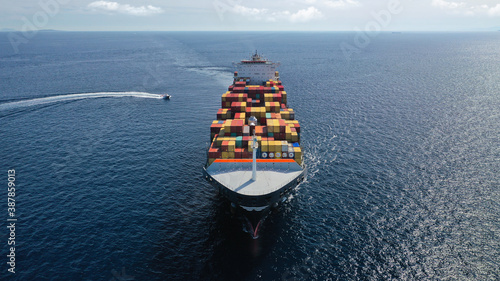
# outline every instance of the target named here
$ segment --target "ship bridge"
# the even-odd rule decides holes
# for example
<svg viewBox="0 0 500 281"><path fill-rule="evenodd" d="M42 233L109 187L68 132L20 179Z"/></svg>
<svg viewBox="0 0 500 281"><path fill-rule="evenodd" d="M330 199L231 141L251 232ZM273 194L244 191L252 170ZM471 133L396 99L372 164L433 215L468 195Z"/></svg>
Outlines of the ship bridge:
<svg viewBox="0 0 500 281"><path fill-rule="evenodd" d="M237 70L235 73L234 81L249 81L249 85L261 85L267 81L271 80L278 81L279 79L279 75L276 70L280 63L275 63L270 61L266 59L260 55L256 52L252 56L250 60L243 60L239 63L235 63Z"/></svg>

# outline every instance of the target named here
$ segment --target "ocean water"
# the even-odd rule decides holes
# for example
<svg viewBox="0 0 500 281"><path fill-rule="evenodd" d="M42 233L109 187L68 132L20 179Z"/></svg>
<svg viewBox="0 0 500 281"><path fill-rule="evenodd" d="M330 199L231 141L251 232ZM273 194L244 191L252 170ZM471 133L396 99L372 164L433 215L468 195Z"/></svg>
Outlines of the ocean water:
<svg viewBox="0 0 500 281"><path fill-rule="evenodd" d="M248 32L244 33L126 32L39 32L15 53L8 40L8 33L0 33L0 170L2 186L0 269L3 280L500 280L500 33L380 33L347 57L340 47L344 42L353 45L355 33ZM266 220L259 239L254 240L244 230L242 219L230 212L229 205L202 177L211 124L220 105L220 96L231 82L234 63L258 49L269 59L281 62L280 75L303 130L302 139L309 176ZM16 169L15 274L8 273L7 170ZM158 98L166 91L174 97L169 102Z"/></svg>

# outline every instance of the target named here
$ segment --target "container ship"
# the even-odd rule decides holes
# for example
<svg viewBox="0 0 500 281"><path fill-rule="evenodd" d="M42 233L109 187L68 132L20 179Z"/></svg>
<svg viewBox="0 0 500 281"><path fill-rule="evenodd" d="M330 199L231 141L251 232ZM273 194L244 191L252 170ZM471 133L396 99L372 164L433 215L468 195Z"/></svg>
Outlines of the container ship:
<svg viewBox="0 0 500 281"><path fill-rule="evenodd" d="M250 59L235 63L236 68L233 83L222 96L222 106L217 113L217 119L211 124L210 133L211 142L208 151L207 162L203 170L204 176L218 191L223 196L231 201L233 207L241 207L248 217L255 218L249 220L252 236L257 238L257 232L262 220L259 215L279 203L286 194L304 180L307 170L303 162L303 153L300 143L301 126L295 118L294 110L287 107L287 94L276 70L279 65L264 58L256 52Z"/></svg>

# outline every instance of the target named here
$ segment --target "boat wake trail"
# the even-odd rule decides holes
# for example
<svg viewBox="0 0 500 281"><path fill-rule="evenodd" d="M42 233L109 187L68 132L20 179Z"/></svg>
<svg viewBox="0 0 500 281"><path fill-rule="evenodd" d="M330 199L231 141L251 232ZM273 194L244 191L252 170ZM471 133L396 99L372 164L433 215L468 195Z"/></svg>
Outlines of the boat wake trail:
<svg viewBox="0 0 500 281"><path fill-rule="evenodd" d="M24 100L0 104L0 111L16 109L45 104L76 100L94 98L122 97L132 97L145 98L162 99L161 95L142 92L99 92L95 93L83 93L62 95L52 96L47 97Z"/></svg>

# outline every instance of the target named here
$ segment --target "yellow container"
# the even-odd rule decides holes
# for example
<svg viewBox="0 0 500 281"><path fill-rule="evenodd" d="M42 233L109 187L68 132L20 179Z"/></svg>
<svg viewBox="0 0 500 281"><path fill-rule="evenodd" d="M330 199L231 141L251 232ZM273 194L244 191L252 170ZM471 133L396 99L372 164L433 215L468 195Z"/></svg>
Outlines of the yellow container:
<svg viewBox="0 0 500 281"><path fill-rule="evenodd" d="M236 141L232 140L230 142L229 140L228 147L228 151L230 152L234 152L235 150L235 142Z"/></svg>
<svg viewBox="0 0 500 281"><path fill-rule="evenodd" d="M225 132L226 132L224 128L222 128L219 132L219 138L224 137L225 136Z"/></svg>
<svg viewBox="0 0 500 281"><path fill-rule="evenodd" d="M235 157L235 152L228 152L228 155L229 159L234 159Z"/></svg>
<svg viewBox="0 0 500 281"><path fill-rule="evenodd" d="M222 159L229 159L229 152L227 152L223 151L222 154Z"/></svg>
<svg viewBox="0 0 500 281"><path fill-rule="evenodd" d="M261 150L264 152L268 152L269 150L269 142L267 141L262 141L262 145Z"/></svg>
<svg viewBox="0 0 500 281"><path fill-rule="evenodd" d="M266 152L274 152L274 141L268 141L268 151Z"/></svg>
<svg viewBox="0 0 500 281"><path fill-rule="evenodd" d="M230 133L231 131L231 126L232 120L226 120L224 124L224 128L225 132Z"/></svg>
<svg viewBox="0 0 500 281"><path fill-rule="evenodd" d="M301 158L302 156L301 148L299 147L294 147L295 159Z"/></svg>
<svg viewBox="0 0 500 281"><path fill-rule="evenodd" d="M298 134L295 132L291 132L291 136L292 142L298 142Z"/></svg>
<svg viewBox="0 0 500 281"><path fill-rule="evenodd" d="M281 141L274 141L274 152L281 152Z"/></svg>
<svg viewBox="0 0 500 281"><path fill-rule="evenodd" d="M275 119L273 123L274 123L273 126L273 132L276 133L280 133L280 130L279 121Z"/></svg>
<svg viewBox="0 0 500 281"><path fill-rule="evenodd" d="M215 158L209 158L208 165L210 166L215 160Z"/></svg>

